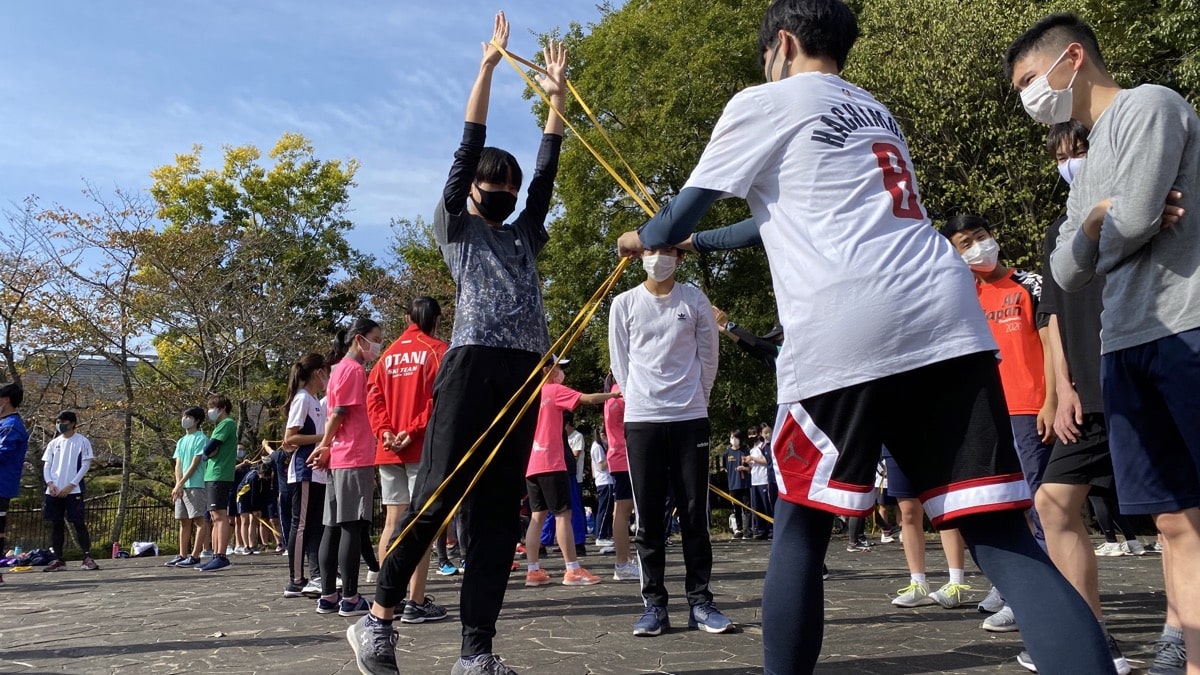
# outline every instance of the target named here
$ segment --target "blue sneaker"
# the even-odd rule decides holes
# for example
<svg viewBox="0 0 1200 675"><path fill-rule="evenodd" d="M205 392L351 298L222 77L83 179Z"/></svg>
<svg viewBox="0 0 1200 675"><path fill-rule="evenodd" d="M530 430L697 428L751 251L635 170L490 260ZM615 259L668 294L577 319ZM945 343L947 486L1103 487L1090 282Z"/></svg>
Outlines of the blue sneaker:
<svg viewBox="0 0 1200 675"><path fill-rule="evenodd" d="M338 615L345 617L351 617L362 616L370 612L370 603L363 597L360 594L356 602L352 602L347 599L342 599L339 604Z"/></svg>
<svg viewBox="0 0 1200 675"><path fill-rule="evenodd" d="M341 599L339 595L338 599L332 600L327 600L323 598L318 598L318 603L315 611L320 614L328 614L337 613L340 608Z"/></svg>
<svg viewBox="0 0 1200 675"><path fill-rule="evenodd" d="M458 574L459 572L458 568L454 564L447 562L440 566L440 569L438 570L438 574L444 576L452 576Z"/></svg>
<svg viewBox="0 0 1200 675"><path fill-rule="evenodd" d="M712 602L708 601L691 607L689 614L688 629L694 629L698 628L710 633L723 633L733 629L733 623L719 611Z"/></svg>
<svg viewBox="0 0 1200 675"><path fill-rule="evenodd" d="M207 562L192 568L199 571L206 572L223 570L231 566L231 564L225 556L215 556Z"/></svg>
<svg viewBox="0 0 1200 675"><path fill-rule="evenodd" d="M661 635L662 631L670 628L668 615L665 607L647 606L642 616L635 624L633 632L634 636L656 636Z"/></svg>
<svg viewBox="0 0 1200 675"><path fill-rule="evenodd" d="M193 556L188 556L181 561L175 564L174 567L181 568L194 567L202 563L201 562L200 559Z"/></svg>

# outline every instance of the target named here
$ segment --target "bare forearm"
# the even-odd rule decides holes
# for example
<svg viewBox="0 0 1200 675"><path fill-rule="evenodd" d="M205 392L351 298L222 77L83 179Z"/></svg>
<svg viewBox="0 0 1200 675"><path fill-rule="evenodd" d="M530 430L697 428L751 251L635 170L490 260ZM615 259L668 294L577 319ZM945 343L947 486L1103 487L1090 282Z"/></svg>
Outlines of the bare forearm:
<svg viewBox="0 0 1200 675"><path fill-rule="evenodd" d="M545 134L562 136L564 132L564 123L562 118L557 111L561 110L565 111L565 97L560 95L554 95L550 97L550 109L544 130Z"/></svg>
<svg viewBox="0 0 1200 675"><path fill-rule="evenodd" d="M480 69L469 96L465 117L465 121L480 124L486 124L489 107L491 83L495 65L485 63L480 65Z"/></svg>

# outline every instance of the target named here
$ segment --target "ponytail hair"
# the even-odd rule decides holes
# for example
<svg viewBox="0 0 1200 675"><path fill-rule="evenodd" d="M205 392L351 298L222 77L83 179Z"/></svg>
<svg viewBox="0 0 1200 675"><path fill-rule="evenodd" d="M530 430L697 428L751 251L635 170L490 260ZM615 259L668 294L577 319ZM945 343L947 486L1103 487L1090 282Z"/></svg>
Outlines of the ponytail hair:
<svg viewBox="0 0 1200 675"><path fill-rule="evenodd" d="M442 312L437 300L429 296L420 296L413 299L406 310L407 317L424 333L432 336Z"/></svg>
<svg viewBox="0 0 1200 675"><path fill-rule="evenodd" d="M333 365L342 359L348 351L355 336L366 335L380 327L378 323L368 318L358 317L348 329L340 329L336 332L334 341L328 359L328 364Z"/></svg>
<svg viewBox="0 0 1200 675"><path fill-rule="evenodd" d="M289 375L286 399L286 405L290 405L297 392L304 387L316 372L324 368L326 364L325 357L317 353L307 353L292 365Z"/></svg>

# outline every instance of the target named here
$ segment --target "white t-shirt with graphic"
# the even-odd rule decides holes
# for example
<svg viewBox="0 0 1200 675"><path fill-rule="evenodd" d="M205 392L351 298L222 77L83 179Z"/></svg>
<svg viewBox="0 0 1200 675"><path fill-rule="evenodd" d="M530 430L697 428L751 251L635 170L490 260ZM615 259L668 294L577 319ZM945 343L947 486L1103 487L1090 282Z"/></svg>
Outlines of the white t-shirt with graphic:
<svg viewBox="0 0 1200 675"><path fill-rule="evenodd" d="M792 402L967 354L996 349L975 296L972 275L946 239L934 230L921 203L904 135L889 111L867 92L832 74L802 73L780 81L747 88L730 99L687 186L709 189L746 200L758 225L770 266L779 314L786 338L777 362L779 402Z"/></svg>
<svg viewBox="0 0 1200 675"><path fill-rule="evenodd" d="M42 457L44 464L43 477L48 484L52 483L60 489L70 484L75 484L70 494L81 494L80 484L91 462L94 458L92 447L89 440L81 434L75 433L69 438L59 435L50 441ZM50 494L48 486L46 494Z"/></svg>

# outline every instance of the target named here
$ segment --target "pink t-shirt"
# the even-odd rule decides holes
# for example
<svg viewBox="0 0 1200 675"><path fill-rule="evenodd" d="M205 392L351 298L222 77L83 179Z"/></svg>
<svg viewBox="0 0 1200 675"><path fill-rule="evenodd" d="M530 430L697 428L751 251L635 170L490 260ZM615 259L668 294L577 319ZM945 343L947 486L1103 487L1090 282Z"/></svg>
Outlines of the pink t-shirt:
<svg viewBox="0 0 1200 675"><path fill-rule="evenodd" d="M563 410L574 410L578 404L581 393L559 384L548 383L542 388L539 413L534 436L533 446L528 465L527 476L566 470L563 440Z"/></svg>
<svg viewBox="0 0 1200 675"><path fill-rule="evenodd" d="M366 401L367 381L363 364L348 356L339 361L333 368L327 388L327 409L331 416L335 408L344 408L345 416L332 441L330 452L330 469L342 469L375 466L375 442L367 414Z"/></svg>
<svg viewBox="0 0 1200 675"><path fill-rule="evenodd" d="M624 424L625 402L623 396L607 400L604 406L604 417L605 431L608 442L607 460L610 472L629 472L624 431ZM614 386L613 391L619 391L619 387Z"/></svg>

